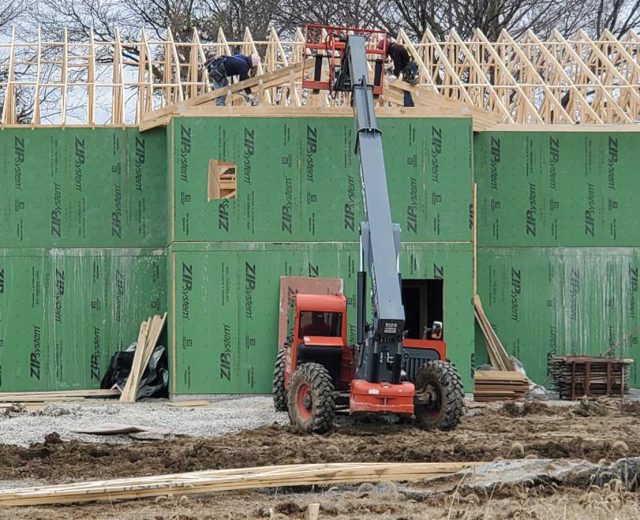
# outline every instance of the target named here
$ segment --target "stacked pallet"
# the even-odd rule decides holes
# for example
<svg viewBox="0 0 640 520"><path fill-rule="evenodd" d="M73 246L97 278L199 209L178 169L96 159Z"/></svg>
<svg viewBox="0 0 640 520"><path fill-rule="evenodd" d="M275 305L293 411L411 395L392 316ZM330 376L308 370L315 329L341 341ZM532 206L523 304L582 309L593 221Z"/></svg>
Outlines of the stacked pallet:
<svg viewBox="0 0 640 520"><path fill-rule="evenodd" d="M495 371L491 370L483 371L477 370L474 374L474 401L490 401L511 400L524 398L529 389L529 382L526 376L516 371Z"/></svg>
<svg viewBox="0 0 640 520"><path fill-rule="evenodd" d="M556 390L560 393L560 399L573 400L578 399L583 396L590 396L625 395L629 390L631 369L629 365L633 363L633 359L581 356L556 356L551 358L549 365L550 372L553 378Z"/></svg>
<svg viewBox="0 0 640 520"><path fill-rule="evenodd" d="M156 315L142 322L140 328L130 374L120 397L120 402L135 402L137 397L138 389L142 378L166 321L167 313L162 316Z"/></svg>

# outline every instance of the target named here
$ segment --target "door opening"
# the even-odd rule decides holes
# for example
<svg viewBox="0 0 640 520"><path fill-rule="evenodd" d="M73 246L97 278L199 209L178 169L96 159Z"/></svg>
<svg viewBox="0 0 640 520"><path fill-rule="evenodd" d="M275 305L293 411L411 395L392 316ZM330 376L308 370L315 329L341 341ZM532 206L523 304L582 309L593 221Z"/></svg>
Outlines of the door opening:
<svg viewBox="0 0 640 520"><path fill-rule="evenodd" d="M443 279L402 279L402 296L405 313L405 330L408 331L407 339L425 339L426 328L432 326L434 321L438 321L443 322Z"/></svg>

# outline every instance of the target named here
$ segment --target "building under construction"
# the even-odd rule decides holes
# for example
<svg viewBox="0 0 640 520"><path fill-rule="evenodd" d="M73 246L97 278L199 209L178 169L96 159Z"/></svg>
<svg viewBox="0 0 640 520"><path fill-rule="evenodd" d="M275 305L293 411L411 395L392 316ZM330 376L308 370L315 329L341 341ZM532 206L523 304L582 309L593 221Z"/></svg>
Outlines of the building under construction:
<svg viewBox="0 0 640 520"><path fill-rule="evenodd" d="M268 41L254 41L248 30L243 41L229 43L221 32L216 43L166 41L112 42L1 42L0 67L7 67L7 82L0 84L2 123L0 139L0 391L88 388L98 386L113 353L135 341L140 321L152 313L167 311L171 395L269 393L278 340L280 276L339 277L354 316L362 205L352 112L347 94L333 96L301 88L302 77L312 72L302 30L287 42L272 32ZM473 368L487 361L485 339L473 315L478 301L508 352L521 360L532 380L548 385L548 358L554 355L615 353L637 359L640 334L640 228L635 223L635 194L640 193L640 37L632 32L620 40L607 32L595 41L582 32L569 41L556 32L548 42L529 32L516 41L505 32L493 43L479 31L467 42L454 33L441 42L428 33L416 45L401 31L398 36L419 66L419 84L388 83L378 101L393 219L401 225L403 289L409 335L419 334L425 323L443 320L449 356L469 384ZM228 55L235 48L264 57L256 76L247 83L212 92L202 64L210 47ZM249 107L239 94L248 83L259 98L259 106ZM403 91L410 91L417 107L403 108ZM226 96L227 107L215 107L214 96ZM631 383L640 384L634 368Z"/></svg>

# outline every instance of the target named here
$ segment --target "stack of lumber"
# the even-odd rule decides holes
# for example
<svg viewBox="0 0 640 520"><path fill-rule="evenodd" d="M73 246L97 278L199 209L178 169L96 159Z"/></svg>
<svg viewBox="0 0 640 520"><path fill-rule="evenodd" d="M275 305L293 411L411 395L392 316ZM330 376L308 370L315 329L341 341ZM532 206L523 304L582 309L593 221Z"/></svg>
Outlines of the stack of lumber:
<svg viewBox="0 0 640 520"><path fill-rule="evenodd" d="M137 397L138 389L142 378L166 321L167 313L162 316L156 315L142 322L140 328L130 374L120 397L120 402L135 402Z"/></svg>
<svg viewBox="0 0 640 520"><path fill-rule="evenodd" d="M6 392L0 393L0 403L9 403L24 402L39 403L51 401L69 401L82 400L86 398L97 398L116 397L120 395L120 391L116 389L109 390L107 389L91 389L89 390L75 390L55 391L33 392Z"/></svg>
<svg viewBox="0 0 640 520"><path fill-rule="evenodd" d="M474 295L474 313L477 321L483 333L491 364L495 369L503 371L513 371L514 367L511 359L495 332L484 311L479 295Z"/></svg>
<svg viewBox="0 0 640 520"><path fill-rule="evenodd" d="M633 359L612 358L606 357L572 356L553 356L549 362L549 369L554 381L555 388L559 393L561 399L574 400L586 396L625 395L629 390L631 366Z"/></svg>
<svg viewBox="0 0 640 520"><path fill-rule="evenodd" d="M425 480L452 475L477 465L473 463L403 463L343 463L291 465L204 471L167 475L130 478L4 490L0 491L0 506L26 506L98 501L126 500L174 494L184 495L220 491L292 486L333 485L340 483Z"/></svg>
<svg viewBox="0 0 640 520"><path fill-rule="evenodd" d="M524 398L529 388L529 382L526 376L516 371L495 371L491 370L483 371L477 370L474 374L474 401L495 401L519 399Z"/></svg>

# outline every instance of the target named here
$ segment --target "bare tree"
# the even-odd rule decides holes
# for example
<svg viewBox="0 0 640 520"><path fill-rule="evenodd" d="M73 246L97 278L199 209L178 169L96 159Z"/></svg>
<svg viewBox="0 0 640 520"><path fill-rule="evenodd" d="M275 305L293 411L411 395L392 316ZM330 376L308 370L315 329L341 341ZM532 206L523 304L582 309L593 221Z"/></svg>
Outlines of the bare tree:
<svg viewBox="0 0 640 520"><path fill-rule="evenodd" d="M345 0L339 2L335 0L285 0L276 2L278 8L275 14L274 22L280 32L289 33L292 29L303 26L308 23L354 27L378 27L384 24L385 19L383 15L384 9L378 5L376 10L371 10L371 0ZM388 0L382 0L385 4Z"/></svg>
<svg viewBox="0 0 640 520"><path fill-rule="evenodd" d="M9 25L22 14L24 6L24 0L0 0L0 32L5 32Z"/></svg>
<svg viewBox="0 0 640 520"><path fill-rule="evenodd" d="M607 29L617 36L621 36L632 29L637 30L640 26L640 0L586 0L586 5L587 23L585 28L592 36L596 37L602 34L605 29Z"/></svg>
<svg viewBox="0 0 640 520"><path fill-rule="evenodd" d="M536 27L544 33L567 17L566 9L569 2L561 0L390 0L386 3L369 0L371 9L379 16L382 25L389 29L404 28L411 37L420 38L428 29L439 39L443 39L453 28L464 38L471 37L477 27L491 40L496 39L502 30L507 30L516 37L528 29Z"/></svg>
<svg viewBox="0 0 640 520"><path fill-rule="evenodd" d="M0 0L0 34L5 35L9 34L11 25L19 20L24 12L25 2L22 0ZM20 88L15 88L16 118L17 122L28 122L31 117L31 105L25 91ZM2 114L6 93L6 89L1 86L7 83L9 76L8 66L9 60L9 56L0 57L0 112Z"/></svg>

